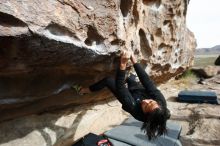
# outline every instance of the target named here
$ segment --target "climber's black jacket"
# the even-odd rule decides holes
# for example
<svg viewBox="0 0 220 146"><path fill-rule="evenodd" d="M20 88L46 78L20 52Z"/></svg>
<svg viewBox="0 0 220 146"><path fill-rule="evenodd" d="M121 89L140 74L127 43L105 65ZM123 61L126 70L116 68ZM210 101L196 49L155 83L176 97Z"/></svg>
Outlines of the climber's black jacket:
<svg viewBox="0 0 220 146"><path fill-rule="evenodd" d="M142 87L138 87L133 89L128 89L125 85L126 81L125 77L126 73L126 70L120 70L120 68L118 68L116 76L116 85L117 97L120 102L121 102L122 106L123 109L128 112L136 119L144 122L144 114L141 108L141 101L145 99L152 99L158 102L162 109L167 107L165 98L164 97L160 91L157 88L153 82L149 77L140 64L136 63L135 65L134 63L134 68L140 81L142 85Z"/></svg>

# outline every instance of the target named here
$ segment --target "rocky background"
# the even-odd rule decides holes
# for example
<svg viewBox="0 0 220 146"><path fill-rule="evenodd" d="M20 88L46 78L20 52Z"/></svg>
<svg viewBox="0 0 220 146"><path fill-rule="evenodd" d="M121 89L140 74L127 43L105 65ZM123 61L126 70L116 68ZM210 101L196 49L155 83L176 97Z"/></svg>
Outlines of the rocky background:
<svg viewBox="0 0 220 146"><path fill-rule="evenodd" d="M110 122L105 126L107 127L123 121L127 115L121 111L120 104L112 106L109 102L118 102L113 100L109 101L112 96L107 90L89 95L81 96L76 93L71 87L75 85L87 86L92 83L108 75L113 75L117 66L119 51L125 49L132 50L156 83L162 83L181 73L193 64L193 54L196 46L196 42L193 33L187 29L185 20L187 11L188 0L99 0L47 0L43 1L37 0L22 0L18 1L10 0L0 0L0 7L0 116L1 125L0 130L1 136L0 141L0 145L66 145L68 140L70 143L93 129L95 131L103 132L105 125L97 124L101 116L106 115ZM37 115L22 117L31 114L42 114ZM112 118L111 116L118 114L118 117ZM95 101L96 105L92 106Z"/></svg>
<svg viewBox="0 0 220 146"><path fill-rule="evenodd" d="M204 70L202 74L198 73L192 74L177 80L171 80L165 84L163 84L159 87L167 99L168 107L171 111L171 120L176 122L182 126L182 130L180 138L183 146L220 146L220 106L215 104L198 104L182 103L177 101L177 97L179 92L183 90L191 90L206 91L210 91L215 92L218 98L218 102L220 103L220 67L212 65L212 69L207 71L205 66ZM212 70L218 70L218 72L213 72ZM207 78L206 74L207 74L211 75Z"/></svg>

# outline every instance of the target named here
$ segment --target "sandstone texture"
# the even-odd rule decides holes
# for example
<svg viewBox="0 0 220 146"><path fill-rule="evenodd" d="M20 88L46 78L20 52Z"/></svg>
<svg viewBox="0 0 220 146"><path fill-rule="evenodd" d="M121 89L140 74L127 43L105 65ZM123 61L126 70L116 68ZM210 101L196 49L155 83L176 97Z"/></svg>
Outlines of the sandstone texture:
<svg viewBox="0 0 220 146"><path fill-rule="evenodd" d="M157 83L162 83L179 74L189 67L193 64L193 56L196 46L196 42L193 34L186 26L186 17L188 0L74 0L0 0L0 116L0 146L31 146L69 146L76 140L89 132L94 132L99 134L120 123L127 118L128 115L122 111L120 104L112 98L112 94L107 90L102 91L85 95L80 95L71 87L76 86L87 86L97 81L106 76L114 76L118 63L120 50L126 49L134 52L138 59L143 65L152 78ZM189 107L186 104L169 102L172 113L172 120L179 122L186 126L182 136L183 142L187 143L189 140L195 140L193 144L207 144L208 140L207 135L201 135L205 138L199 138L200 132L200 127L191 126L191 121L182 119L188 119L192 114L197 113L192 105L189 109L176 111L176 109ZM204 121L201 127L206 127L208 123L212 121L215 127L211 128L209 132L214 135L210 141L214 145L219 142L219 138L213 130L218 128L219 113L213 112L214 107L208 105L208 110L211 110L210 114L203 112L203 105L200 109L199 115L205 115ZM192 129L198 129L198 132L192 132ZM167 92L167 94L173 94L176 92ZM215 80L211 83L216 84Z"/></svg>
<svg viewBox="0 0 220 146"><path fill-rule="evenodd" d="M71 146L76 140L90 132L100 134L123 122L129 116L123 111L122 111L120 103L113 98L100 102L96 104L88 104L83 106L71 107L64 110L56 111L55 112L38 115L24 116L26 117L19 118L5 122L0 123L0 146L48 146Z"/></svg>
<svg viewBox="0 0 220 146"><path fill-rule="evenodd" d="M68 105L78 105L108 98L105 96L98 96L87 97L83 96L82 100L78 100L71 89L71 85L79 85L86 86L108 75L114 75L118 60L118 53L123 49L132 50L144 66L155 82L159 83L164 82L183 71L193 63L193 55L196 43L193 33L189 31L186 26L187 0L95 0L43 0L23 0L19 1L9 0L0 0L0 7L0 103L1 115L5 115L0 120L0 121L10 119L32 113L37 113L54 109Z"/></svg>

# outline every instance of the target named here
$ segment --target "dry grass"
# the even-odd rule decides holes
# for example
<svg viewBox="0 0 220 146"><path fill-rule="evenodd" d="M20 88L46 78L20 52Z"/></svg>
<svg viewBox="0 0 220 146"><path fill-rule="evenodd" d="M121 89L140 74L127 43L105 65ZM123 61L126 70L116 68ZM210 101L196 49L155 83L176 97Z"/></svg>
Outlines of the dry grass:
<svg viewBox="0 0 220 146"><path fill-rule="evenodd" d="M172 84L176 84L179 89L189 89L187 90L191 89L192 85L196 83L198 80L198 79L194 73L190 70L187 70L187 71L183 73L181 77L177 80L173 81L174 83ZM217 59L218 55L197 55L196 57L195 55L194 66L195 67L204 67L210 65L214 65L215 60Z"/></svg>
<svg viewBox="0 0 220 146"><path fill-rule="evenodd" d="M193 84L198 81L198 79L194 73L190 70L187 70L187 71L183 73L183 75L177 80L175 80L171 83L176 85L178 89L182 89L189 90Z"/></svg>

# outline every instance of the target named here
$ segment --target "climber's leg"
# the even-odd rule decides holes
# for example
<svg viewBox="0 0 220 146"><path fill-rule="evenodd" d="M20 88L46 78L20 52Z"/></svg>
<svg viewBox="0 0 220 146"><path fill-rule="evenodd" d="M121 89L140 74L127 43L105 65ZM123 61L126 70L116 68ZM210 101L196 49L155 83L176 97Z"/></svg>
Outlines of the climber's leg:
<svg viewBox="0 0 220 146"><path fill-rule="evenodd" d="M90 91L95 92L93 91L98 91L104 88L105 87L107 87L116 97L117 95L115 83L115 79L114 79L111 77L107 77L103 79L94 84L89 87Z"/></svg>

